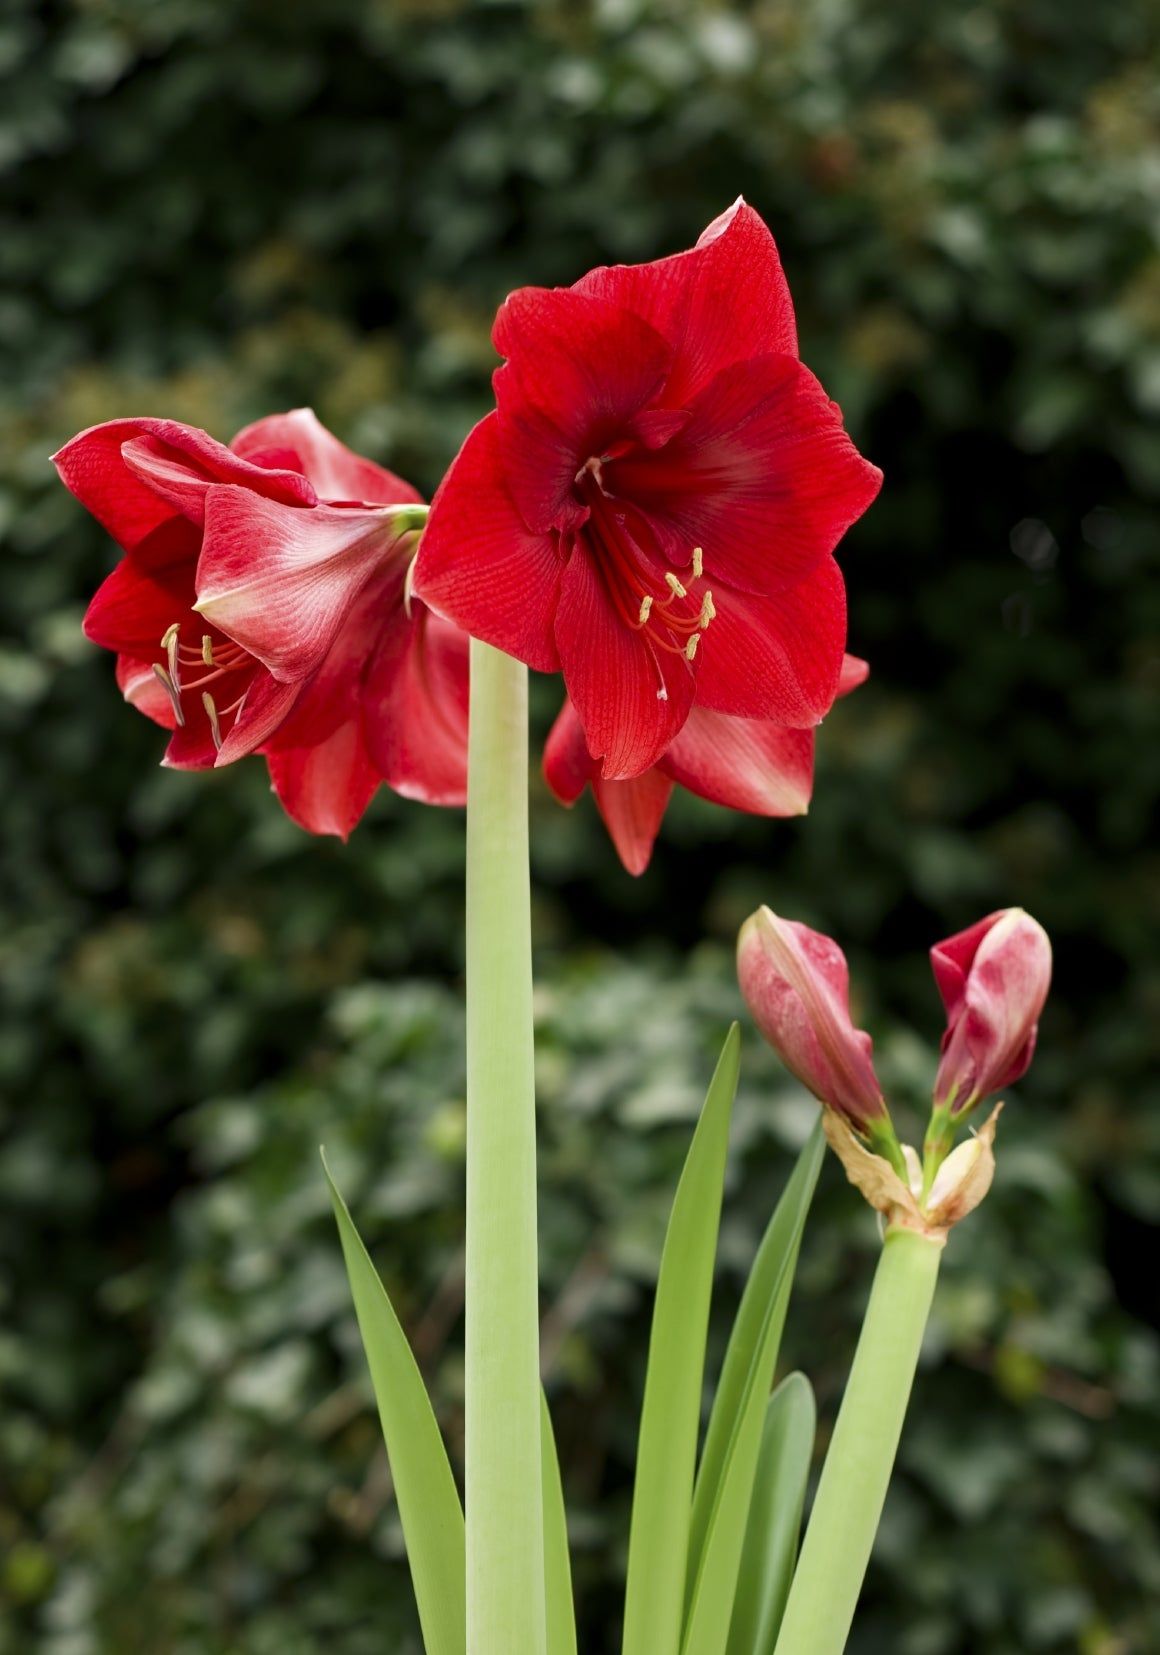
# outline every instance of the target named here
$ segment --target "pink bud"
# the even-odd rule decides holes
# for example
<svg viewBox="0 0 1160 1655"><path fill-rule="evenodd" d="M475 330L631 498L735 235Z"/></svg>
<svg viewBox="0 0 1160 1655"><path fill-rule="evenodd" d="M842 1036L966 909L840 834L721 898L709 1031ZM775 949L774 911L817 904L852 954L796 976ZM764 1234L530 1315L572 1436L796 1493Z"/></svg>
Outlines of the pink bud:
<svg viewBox="0 0 1160 1655"><path fill-rule="evenodd" d="M931 949L932 967L948 1018L933 1098L937 1107L950 1106L956 1116L967 1111L982 1097L1014 1082L1026 1072L1034 1051L1038 1020L1047 996L1051 974L1051 946L1045 930L1022 909L1014 908L996 912Z"/></svg>
<svg viewBox="0 0 1160 1655"><path fill-rule="evenodd" d="M738 970L741 989L761 1031L790 1071L825 1104L840 1113L860 1132L871 1122L889 1119L873 1067L871 1038L852 1026L849 1008L848 968L842 951L832 940L799 923L782 920L764 906L745 922L738 941Z"/></svg>

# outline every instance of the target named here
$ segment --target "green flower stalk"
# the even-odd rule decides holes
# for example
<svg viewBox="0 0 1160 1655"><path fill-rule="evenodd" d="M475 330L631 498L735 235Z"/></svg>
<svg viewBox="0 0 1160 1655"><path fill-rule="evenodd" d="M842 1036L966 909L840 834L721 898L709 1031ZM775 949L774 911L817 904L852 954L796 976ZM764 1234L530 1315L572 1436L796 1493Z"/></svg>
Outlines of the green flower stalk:
<svg viewBox="0 0 1160 1655"><path fill-rule="evenodd" d="M943 1239L894 1226L887 1233L847 1387L832 1438L777 1641L775 1655L841 1655L850 1630L890 1480L937 1279Z"/></svg>
<svg viewBox="0 0 1160 1655"><path fill-rule="evenodd" d="M467 847L467 992L468 1122L467 1126L465 1511L467 1559L467 1655L543 1655L546 1647L539 1378L536 1164L527 806L527 668L490 646L472 640Z"/></svg>

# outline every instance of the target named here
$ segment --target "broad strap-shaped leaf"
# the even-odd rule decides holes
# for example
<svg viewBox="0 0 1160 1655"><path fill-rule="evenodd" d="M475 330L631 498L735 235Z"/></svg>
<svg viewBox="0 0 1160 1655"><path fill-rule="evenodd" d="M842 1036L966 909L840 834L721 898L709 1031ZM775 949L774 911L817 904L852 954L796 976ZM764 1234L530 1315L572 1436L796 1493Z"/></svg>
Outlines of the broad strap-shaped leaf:
<svg viewBox="0 0 1160 1655"><path fill-rule="evenodd" d="M682 1655L724 1655L763 1426L803 1229L825 1147L818 1127L800 1155L759 1250L730 1341L711 1418L695 1496L689 1562L689 1592Z"/></svg>
<svg viewBox="0 0 1160 1655"><path fill-rule="evenodd" d="M816 1409L812 1389L806 1376L795 1371L779 1384L767 1406L727 1646L727 1655L772 1655L791 1583L799 1543L801 1520L816 1429Z"/></svg>
<svg viewBox="0 0 1160 1655"><path fill-rule="evenodd" d="M631 1525L623 1649L625 1655L679 1655L708 1318L730 1121L739 1068L739 1031L735 1024L727 1036L676 1191L661 1260L654 1308L639 1439Z"/></svg>
<svg viewBox="0 0 1160 1655"><path fill-rule="evenodd" d="M362 1339L371 1374L400 1513L420 1619L426 1655L466 1655L466 1578L464 1518L461 1503L440 1431L419 1369L404 1333L323 1156L323 1164L335 1212Z"/></svg>
<svg viewBox="0 0 1160 1655"><path fill-rule="evenodd" d="M547 1637L548 1655L576 1655L577 1641L564 1496L550 1413L546 1397L541 1392L541 1441L543 1492Z"/></svg>

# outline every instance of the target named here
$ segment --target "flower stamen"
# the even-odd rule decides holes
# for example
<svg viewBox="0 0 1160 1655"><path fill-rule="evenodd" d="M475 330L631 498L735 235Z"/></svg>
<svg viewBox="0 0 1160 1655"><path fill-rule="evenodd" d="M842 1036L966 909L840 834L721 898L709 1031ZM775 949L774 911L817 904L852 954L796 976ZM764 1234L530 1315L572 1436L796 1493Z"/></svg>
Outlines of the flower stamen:
<svg viewBox="0 0 1160 1655"><path fill-rule="evenodd" d="M178 665L179 647L179 623L173 622L163 635L160 641L160 645L166 652L168 663L168 674L178 695L182 692Z"/></svg>
<svg viewBox="0 0 1160 1655"><path fill-rule="evenodd" d="M223 743L218 713L213 696L205 690L202 694L202 703L210 723L212 737L216 751L220 751Z"/></svg>
<svg viewBox="0 0 1160 1655"><path fill-rule="evenodd" d="M160 663L153 663L152 670L155 676L162 686L170 700L178 727L184 727L185 720L180 698L180 692L172 677Z"/></svg>

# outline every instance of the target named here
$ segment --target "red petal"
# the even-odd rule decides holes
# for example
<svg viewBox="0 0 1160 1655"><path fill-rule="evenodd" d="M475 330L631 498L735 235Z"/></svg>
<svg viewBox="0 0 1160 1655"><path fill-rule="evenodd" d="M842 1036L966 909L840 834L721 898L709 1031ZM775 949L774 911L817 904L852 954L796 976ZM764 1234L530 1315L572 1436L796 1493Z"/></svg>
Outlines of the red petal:
<svg viewBox="0 0 1160 1655"><path fill-rule="evenodd" d="M102 647L129 654L159 657L160 639L172 623L187 618L194 600L193 577L197 532L183 522L181 538L190 537L194 545L183 562L150 569L138 553L127 555L103 581L90 603L82 624L87 638ZM167 536L171 531L165 528L160 533Z"/></svg>
<svg viewBox="0 0 1160 1655"><path fill-rule="evenodd" d="M216 766L221 767L255 751L270 739L291 713L302 687L297 683L283 683L273 678L271 673L258 669L246 690L244 700L216 755Z"/></svg>
<svg viewBox="0 0 1160 1655"><path fill-rule="evenodd" d="M364 745L361 720L356 716L339 726L326 741L309 747L281 749L266 753L272 784L285 810L299 825L316 834L333 834L345 840L365 811L380 781Z"/></svg>
<svg viewBox="0 0 1160 1655"><path fill-rule="evenodd" d="M576 473L591 456L597 458L657 396L671 361L671 351L662 338L640 318L624 308L565 289L524 288L512 294L501 308L492 333L496 348L510 360L495 376L502 460L509 488L527 527L542 532L579 526L585 513L574 488ZM647 435L656 438L656 426L646 424Z"/></svg>
<svg viewBox="0 0 1160 1655"><path fill-rule="evenodd" d="M290 506L313 506L317 500L312 486L297 472L272 470L253 465L202 433L179 427L186 438L182 447L149 434L137 437L122 444L121 457L127 472L195 525L203 521L207 491L216 484L235 485ZM191 435L199 441L187 440Z"/></svg>
<svg viewBox="0 0 1160 1655"><path fill-rule="evenodd" d="M217 749L210 722L198 698L187 696L182 702L185 724L174 729L162 760L162 767L180 769L209 769L215 766L217 759Z"/></svg>
<svg viewBox="0 0 1160 1655"><path fill-rule="evenodd" d="M318 506L310 510L293 509L238 488L213 488L207 498L205 535L196 575L197 611L265 664L281 680L301 679L319 666L367 580L387 562L404 560L389 514L379 510Z"/></svg>
<svg viewBox="0 0 1160 1655"><path fill-rule="evenodd" d="M203 431L171 420L145 418L110 421L80 433L53 457L64 484L126 550L134 549L160 526L179 513L199 522L205 488L213 481L233 482L256 488L259 492L293 503L311 504L315 493L302 476L263 470L242 460Z"/></svg>
<svg viewBox="0 0 1160 1655"><path fill-rule="evenodd" d="M766 596L797 584L829 553L877 495L882 474L860 456L842 426L840 411L797 358L767 356L728 366L707 385L690 406L688 424L661 450L614 460L606 467L606 487L644 510L668 547L672 563L685 565L693 545L703 546L706 583L715 591L718 582Z"/></svg>
<svg viewBox="0 0 1160 1655"><path fill-rule="evenodd" d="M549 787L557 799L566 806L573 805L600 770L599 764L589 754L582 726L572 701L566 698L547 738L543 759L543 771Z"/></svg>
<svg viewBox="0 0 1160 1655"><path fill-rule="evenodd" d="M363 698L365 736L370 758L388 785L404 796L439 805L463 805L467 796L468 670L468 637L463 633L416 602L413 621L401 615L399 624L385 630L366 682Z"/></svg>
<svg viewBox="0 0 1160 1655"><path fill-rule="evenodd" d="M414 575L414 589L429 606L468 633L494 645L540 671L557 671L560 663L552 632L563 562L554 536L531 533L518 512L505 483L498 447L497 416L493 412L472 430L436 493L420 544Z"/></svg>
<svg viewBox="0 0 1160 1655"><path fill-rule="evenodd" d="M121 453L124 443L141 435L145 430L174 422L126 419L108 422L84 431L69 441L52 459L65 486L127 551L133 548L176 513L170 503L160 497L125 466Z"/></svg>
<svg viewBox="0 0 1160 1655"><path fill-rule="evenodd" d="M865 660L847 653L843 656L837 693L839 697L846 696L865 682L870 674L870 665Z"/></svg>
<svg viewBox="0 0 1160 1655"><path fill-rule="evenodd" d="M407 482L344 446L317 418L310 408L301 408L282 414L267 416L242 429L230 445L233 451L257 466L298 471L307 478L322 500L382 504L421 503L421 496Z"/></svg>
<svg viewBox="0 0 1160 1655"><path fill-rule="evenodd" d="M593 780L593 789L598 807L624 867L631 875L640 876L647 868L674 783L656 767L627 780L605 780L598 776Z"/></svg>
<svg viewBox="0 0 1160 1655"><path fill-rule="evenodd" d="M672 778L693 793L727 807L760 815L782 817L801 815L807 811L812 790L814 745L813 731L787 728L764 721L732 717L695 706L663 759L662 767Z"/></svg>
<svg viewBox="0 0 1160 1655"><path fill-rule="evenodd" d="M767 352L798 354L792 301L773 237L757 213L740 200L706 228L694 249L648 264L597 268L576 284L576 291L623 305L645 320L675 348L674 364L665 393L666 404L679 406L724 367Z"/></svg>
<svg viewBox="0 0 1160 1655"><path fill-rule="evenodd" d="M291 715L272 745L279 748L307 748L325 743L340 726L361 715L364 684L376 658L390 634L409 630L403 604L404 570L401 565L389 565L368 582L353 603L322 662L304 685Z"/></svg>
<svg viewBox="0 0 1160 1655"><path fill-rule="evenodd" d="M599 773L599 764L589 755L580 720L570 700L566 701L548 737L544 757L544 774L556 798L570 807L591 781L597 805L623 864L632 875L641 875L647 866L674 783L656 767L628 780L604 780Z"/></svg>
<svg viewBox="0 0 1160 1655"><path fill-rule="evenodd" d="M827 558L798 586L771 599L715 587L716 616L703 636L697 659L697 701L717 711L804 728L815 726L829 709L837 693L846 630L845 597L842 576L833 558Z"/></svg>
<svg viewBox="0 0 1160 1655"><path fill-rule="evenodd" d="M116 662L116 679L125 701L161 727L172 731L176 726L176 716L171 698L158 679L150 662L121 654Z"/></svg>
<svg viewBox="0 0 1160 1655"><path fill-rule="evenodd" d="M603 774L608 780L636 776L656 763L686 719L693 697L694 677L684 657L654 648L643 631L634 631L624 624L592 560L577 550L564 573L556 619L556 639L566 686L585 730L590 753L603 760Z"/></svg>

